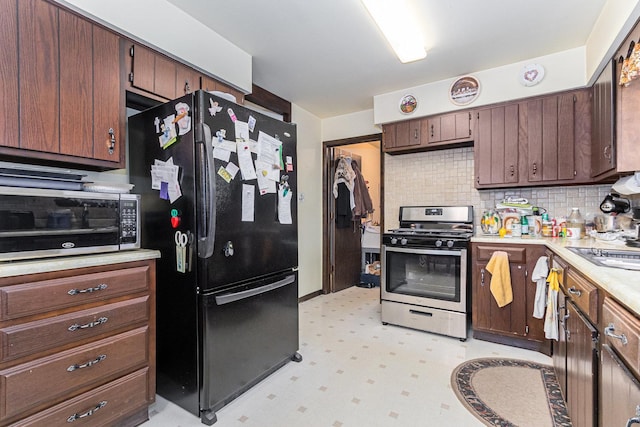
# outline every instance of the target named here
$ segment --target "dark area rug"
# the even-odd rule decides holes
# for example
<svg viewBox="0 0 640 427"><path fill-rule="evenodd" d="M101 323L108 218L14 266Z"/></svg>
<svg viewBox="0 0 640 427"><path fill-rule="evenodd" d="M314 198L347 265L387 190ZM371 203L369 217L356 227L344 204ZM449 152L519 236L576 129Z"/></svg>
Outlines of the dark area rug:
<svg viewBox="0 0 640 427"><path fill-rule="evenodd" d="M482 358L464 362L453 371L451 378L452 389L467 409L488 426L553 427L570 427L571 423L553 367L522 360L497 358Z"/></svg>

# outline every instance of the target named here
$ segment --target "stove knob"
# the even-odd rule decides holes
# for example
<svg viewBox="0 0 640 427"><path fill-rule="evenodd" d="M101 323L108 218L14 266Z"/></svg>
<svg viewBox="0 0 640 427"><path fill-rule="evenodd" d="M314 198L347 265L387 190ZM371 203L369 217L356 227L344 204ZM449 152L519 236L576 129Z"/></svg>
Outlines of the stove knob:
<svg viewBox="0 0 640 427"><path fill-rule="evenodd" d="M395 245L396 244L397 244L398 239L394 237L392 237L391 240L391 244Z"/></svg>
<svg viewBox="0 0 640 427"><path fill-rule="evenodd" d="M440 247L441 247L443 243L442 240L436 240L435 242L435 246L439 248Z"/></svg>
<svg viewBox="0 0 640 427"><path fill-rule="evenodd" d="M454 245L454 241L450 240L448 241L447 242L447 246L448 248L452 248Z"/></svg>
<svg viewBox="0 0 640 427"><path fill-rule="evenodd" d="M406 238L402 238L400 243L402 244L400 245L406 245L408 241L407 240Z"/></svg>

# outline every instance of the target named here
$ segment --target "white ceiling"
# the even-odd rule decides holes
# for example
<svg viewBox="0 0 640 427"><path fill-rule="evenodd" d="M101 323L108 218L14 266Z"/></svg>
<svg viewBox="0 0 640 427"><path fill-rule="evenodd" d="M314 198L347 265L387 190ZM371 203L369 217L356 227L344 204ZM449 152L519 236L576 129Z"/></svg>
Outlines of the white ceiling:
<svg viewBox="0 0 640 427"><path fill-rule="evenodd" d="M373 96L534 58L584 45L606 0L533 0L407 0L415 10L428 52L427 59L407 64L401 64L359 0L323 0L317 1L295 0L168 0L253 56L253 82L321 118L329 117L373 108Z"/></svg>

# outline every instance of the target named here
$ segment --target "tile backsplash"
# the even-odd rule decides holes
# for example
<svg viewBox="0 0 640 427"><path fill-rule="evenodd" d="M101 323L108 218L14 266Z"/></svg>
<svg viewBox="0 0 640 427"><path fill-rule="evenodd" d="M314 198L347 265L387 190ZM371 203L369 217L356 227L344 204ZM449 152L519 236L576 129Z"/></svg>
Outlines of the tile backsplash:
<svg viewBox="0 0 640 427"><path fill-rule="evenodd" d="M398 208L404 205L473 205L476 226L484 210L495 207L496 203L509 196L524 197L533 205L545 208L551 217L568 215L573 207L578 207L583 215L600 213L599 204L611 189L611 185L595 185L560 187L533 187L491 190L478 190L474 188L474 168L473 147L392 156L385 153L384 160L384 226L386 230L398 227ZM640 199L637 195L632 201L634 206L640 206Z"/></svg>

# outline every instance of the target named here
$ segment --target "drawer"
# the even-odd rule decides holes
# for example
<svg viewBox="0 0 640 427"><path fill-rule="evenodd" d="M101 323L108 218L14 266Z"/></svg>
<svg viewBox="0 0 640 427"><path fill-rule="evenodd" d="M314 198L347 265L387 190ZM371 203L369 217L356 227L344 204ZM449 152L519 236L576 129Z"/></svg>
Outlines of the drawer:
<svg viewBox="0 0 640 427"><path fill-rule="evenodd" d="M564 285L567 292L567 295L594 324L598 322L598 288L578 273L571 269L567 269L564 273Z"/></svg>
<svg viewBox="0 0 640 427"><path fill-rule="evenodd" d="M118 421L153 402L147 394L147 382L149 378L149 371L147 367L112 382L45 410L27 418L10 425L17 427L41 427L85 426L96 427L121 425Z"/></svg>
<svg viewBox="0 0 640 427"><path fill-rule="evenodd" d="M84 387L101 384L140 368L148 364L149 332L148 328L144 327L47 357L0 371L0 422L51 402L61 402L68 396L75 394Z"/></svg>
<svg viewBox="0 0 640 427"><path fill-rule="evenodd" d="M503 247L499 245L493 246L478 245L475 249L476 251L476 260L481 261L489 261L495 251L502 251L507 253L510 262L517 263L526 263L526 248Z"/></svg>
<svg viewBox="0 0 640 427"><path fill-rule="evenodd" d="M149 317L149 296L144 296L101 306L26 323L0 328L0 363L40 352L94 337L148 321Z"/></svg>
<svg viewBox="0 0 640 427"><path fill-rule="evenodd" d="M632 370L636 376L640 376L640 321L636 318L623 307L609 298L605 298L602 311L604 332L604 338L609 345L615 349L620 356Z"/></svg>
<svg viewBox="0 0 640 427"><path fill-rule="evenodd" d="M46 280L0 287L0 320L8 320L103 300L109 298L149 290L149 266L138 267Z"/></svg>

